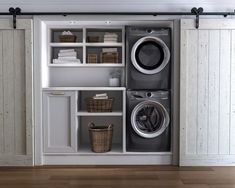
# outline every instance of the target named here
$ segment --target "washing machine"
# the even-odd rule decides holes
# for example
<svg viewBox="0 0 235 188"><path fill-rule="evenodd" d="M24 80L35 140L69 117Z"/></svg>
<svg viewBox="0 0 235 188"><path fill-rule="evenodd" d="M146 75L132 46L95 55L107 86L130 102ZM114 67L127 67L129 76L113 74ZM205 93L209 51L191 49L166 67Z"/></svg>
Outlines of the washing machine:
<svg viewBox="0 0 235 188"><path fill-rule="evenodd" d="M165 152L170 151L171 145L170 106L170 91L133 91L127 91L127 102L126 133L126 150L130 152Z"/></svg>
<svg viewBox="0 0 235 188"><path fill-rule="evenodd" d="M138 27L128 26L130 27L126 27L126 75L127 73L126 83L127 89L138 90L147 89L151 90L164 89L170 89L171 55L171 28Z"/></svg>

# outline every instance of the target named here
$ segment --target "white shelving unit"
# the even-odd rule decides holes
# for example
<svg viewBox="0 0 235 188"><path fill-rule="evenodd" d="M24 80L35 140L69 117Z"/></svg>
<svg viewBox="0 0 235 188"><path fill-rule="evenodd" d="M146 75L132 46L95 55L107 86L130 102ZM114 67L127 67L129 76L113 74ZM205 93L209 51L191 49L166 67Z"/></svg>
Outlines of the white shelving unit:
<svg viewBox="0 0 235 188"><path fill-rule="evenodd" d="M40 31L42 32L40 40L41 83L42 99L42 125L36 128L40 130L41 140L37 138L40 145L37 149L37 153L41 153L41 164L50 165L77 165L118 164L169 164L171 160L171 153L156 153L126 152L126 99L125 76L125 25L129 25L129 22L121 22L114 25L105 25L105 21L87 21L82 24L72 25L67 21L63 22L53 20L48 22L43 22L43 26ZM114 124L112 151L105 153L95 153L91 151L89 139L88 123L92 121L97 125L106 125L110 123ZM113 112L87 112L86 107L85 99L92 96L96 93L105 93L115 98ZM118 63L103 63L91 64L87 62L87 54L95 52L99 54L103 48L117 48L120 55ZM61 49L70 49L74 47L77 51L81 60L81 64L53 64L51 59L56 58L56 53ZM70 30L78 36L76 42L60 43L58 37L63 30ZM120 87L108 87L108 80L110 77L110 73L117 70L122 74ZM107 31L114 31L118 33L118 41L114 43L106 43L102 42L102 36ZM99 42L87 42L87 36L94 36L97 35L101 37Z"/></svg>
<svg viewBox="0 0 235 188"><path fill-rule="evenodd" d="M48 27L48 32L47 43L49 48L48 51L48 66L53 67L83 67L125 67L125 32L124 27L120 26L120 27L114 26L116 27L108 26L97 26L96 28L87 26L78 26L70 29L66 27L64 29L58 28ZM70 49L75 48L78 53L78 57L81 61L81 64L52 64L52 60L57 57L58 49ZM100 51L102 51L102 48L117 48L118 54L118 63L104 63L100 62ZM70 30L78 39L74 42L59 42L59 36L63 30ZM118 37L117 42L104 42L103 37L105 32L112 32L117 33ZM90 50L93 53L97 54L98 59L97 63L90 64L87 59ZM86 37L91 36L97 35L99 37L99 41L95 42L88 42ZM82 52L78 52L78 48L79 48ZM57 51L55 52L56 47Z"/></svg>

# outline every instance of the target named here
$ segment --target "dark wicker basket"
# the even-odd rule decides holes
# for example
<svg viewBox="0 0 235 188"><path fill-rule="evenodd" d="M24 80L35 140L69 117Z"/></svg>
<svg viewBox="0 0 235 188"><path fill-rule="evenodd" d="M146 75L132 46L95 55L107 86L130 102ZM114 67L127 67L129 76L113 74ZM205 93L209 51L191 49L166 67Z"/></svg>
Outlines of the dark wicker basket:
<svg viewBox="0 0 235 188"><path fill-rule="evenodd" d="M114 98L104 99L98 99L88 98L87 101L87 111L90 112L112 112L112 109Z"/></svg>
<svg viewBox="0 0 235 188"><path fill-rule="evenodd" d="M100 57L100 63L118 63L118 52L101 52Z"/></svg>
<svg viewBox="0 0 235 188"><path fill-rule="evenodd" d="M93 123L89 123L89 133L90 137L91 149L93 152L100 153L107 152L111 150L112 146L113 129L113 125L111 124L108 126L95 126L95 124Z"/></svg>
<svg viewBox="0 0 235 188"><path fill-rule="evenodd" d="M89 43L95 42L93 43L98 42L99 42L99 36L88 36L87 38L87 42L91 42Z"/></svg>
<svg viewBox="0 0 235 188"><path fill-rule="evenodd" d="M97 61L98 57L97 59L97 54L88 54L87 57L87 63L97 63L98 59Z"/></svg>
<svg viewBox="0 0 235 188"><path fill-rule="evenodd" d="M76 42L76 36L74 35L60 35L59 38L60 42Z"/></svg>

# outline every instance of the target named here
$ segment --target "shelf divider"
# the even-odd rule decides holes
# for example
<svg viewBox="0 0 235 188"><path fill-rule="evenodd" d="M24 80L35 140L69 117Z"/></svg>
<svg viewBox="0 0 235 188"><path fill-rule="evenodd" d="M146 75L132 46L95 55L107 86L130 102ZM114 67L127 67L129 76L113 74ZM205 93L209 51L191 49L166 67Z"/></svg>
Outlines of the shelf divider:
<svg viewBox="0 0 235 188"><path fill-rule="evenodd" d="M84 111L80 111L75 114L78 116L122 116L123 114L124 113L120 111L108 112L90 112Z"/></svg>

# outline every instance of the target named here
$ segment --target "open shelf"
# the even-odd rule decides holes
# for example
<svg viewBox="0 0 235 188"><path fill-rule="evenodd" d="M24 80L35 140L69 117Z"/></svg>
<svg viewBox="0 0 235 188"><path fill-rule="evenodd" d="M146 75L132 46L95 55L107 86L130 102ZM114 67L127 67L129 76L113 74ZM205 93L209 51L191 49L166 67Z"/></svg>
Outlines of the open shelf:
<svg viewBox="0 0 235 188"><path fill-rule="evenodd" d="M73 63L69 64L70 63L66 63L64 64L50 64L47 66L52 67L94 67L98 68L101 67L99 68L106 67L123 67L126 65L119 63L120 64L110 63L100 63L92 64L88 64L80 63L82 64L77 63Z"/></svg>
<svg viewBox="0 0 235 188"><path fill-rule="evenodd" d="M71 87L67 86L69 87L53 87L43 88L44 91L49 91L53 90L58 91L63 90L74 91L78 90L79 91L124 91L127 89L124 87Z"/></svg>
<svg viewBox="0 0 235 188"><path fill-rule="evenodd" d="M78 28L67 28L69 27L61 28L50 28L48 32L50 37L47 43L49 47L48 60L48 67L59 67L63 68L70 67L89 67L93 68L98 67L124 67L124 54L125 50L124 29L123 27L115 28L105 26L97 28L90 28L87 26L76 27ZM71 63L61 58L57 61L58 57L59 50L65 50L68 49L74 49L77 53L76 58L81 60L81 64L77 63ZM76 40L69 42L63 42L60 40L61 34L65 31L70 31L76 36ZM104 48L112 48L117 48L117 51L107 53L107 49L105 54L100 55ZM91 37L98 37L98 40L91 40ZM112 35L116 35L116 40L112 38ZM93 54L93 60L91 57Z"/></svg>
<svg viewBox="0 0 235 188"><path fill-rule="evenodd" d="M83 154L96 155L110 155L119 154L123 154L122 145L118 144L112 144L112 146L111 151L103 153L98 153L94 152L91 150L91 146L88 144L80 146L80 148L78 148L78 150L79 154Z"/></svg>
<svg viewBox="0 0 235 188"><path fill-rule="evenodd" d="M77 116L122 116L123 114L124 113L116 111L114 112L93 112L79 111L81 112L77 112Z"/></svg>
<svg viewBox="0 0 235 188"><path fill-rule="evenodd" d="M106 42L107 43L86 43L85 45L89 47L122 47L123 45L123 43L117 43L119 42L115 43L112 43L114 42L110 43Z"/></svg>
<svg viewBox="0 0 235 188"><path fill-rule="evenodd" d="M90 143L89 125L92 121L96 126L108 126L109 124L113 124L113 131L112 146L112 150L109 152L103 154L113 154L118 153L122 154L124 150L123 149L123 123L122 125L123 120L121 116L110 116L106 118L101 117L97 116L79 116L77 117L78 121L78 152L80 153L84 153L95 154L97 153L92 152L90 148L91 148Z"/></svg>
<svg viewBox="0 0 235 188"><path fill-rule="evenodd" d="M83 43L50 43L50 46L53 47L82 47L83 45Z"/></svg>
<svg viewBox="0 0 235 188"><path fill-rule="evenodd" d="M70 155L74 156L79 155L123 155L123 153L122 146L119 144L113 144L111 150L112 151L101 153L96 153L92 151L91 150L91 146L89 144L85 144L81 146L80 146L77 151L78 152L70 153L71 152L63 153L58 152L56 153L46 153L46 152L43 154L48 155L52 155L50 156L56 155L54 156L63 155Z"/></svg>

